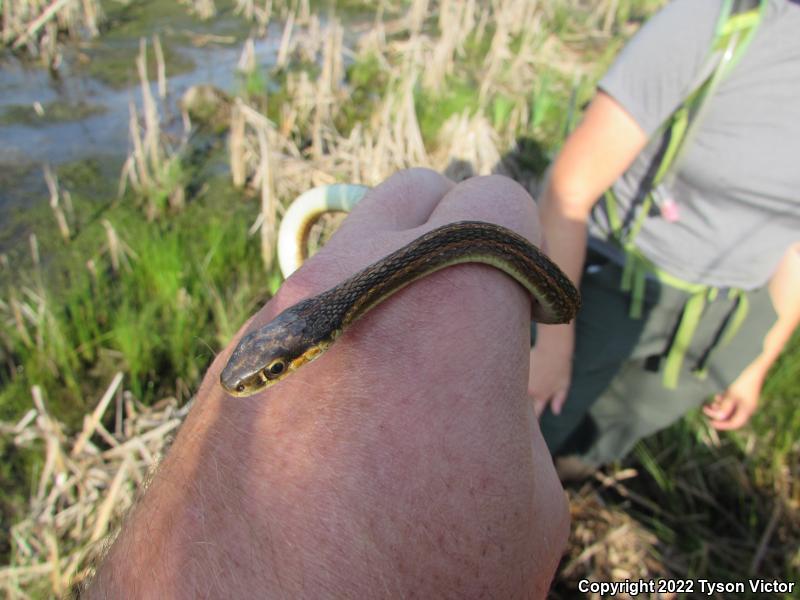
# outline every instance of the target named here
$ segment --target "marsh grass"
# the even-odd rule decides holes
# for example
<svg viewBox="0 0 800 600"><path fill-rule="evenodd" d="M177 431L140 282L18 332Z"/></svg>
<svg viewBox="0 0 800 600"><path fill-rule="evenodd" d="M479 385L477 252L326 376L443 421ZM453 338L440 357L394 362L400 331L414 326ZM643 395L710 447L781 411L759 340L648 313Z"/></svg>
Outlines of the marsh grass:
<svg viewBox="0 0 800 600"><path fill-rule="evenodd" d="M128 184L144 207L148 220L162 217L169 211L176 212L182 210L185 200L186 171L181 160L182 147L171 144L162 129L160 112L151 90L147 64L147 41L142 37L136 63L140 83L143 117L140 121L139 109L132 100L129 105L130 118L129 129L133 148L124 165L120 185L120 195L124 194ZM159 94L162 99L166 97L166 80L163 53L158 36L153 36L153 43L157 65Z"/></svg>
<svg viewBox="0 0 800 600"><path fill-rule="evenodd" d="M141 398L151 401L174 389L176 380L194 383L212 355L265 295L257 252L244 234L256 215L253 206L245 204L223 184L212 182L211 190L193 204L190 213L173 216L168 222L149 223L137 209L123 203L105 210L102 218L85 225L79 236L59 250L61 256L45 267L26 256L27 266L12 280L6 280L3 318L4 362L15 366L3 369L0 407L6 420L19 413L31 386L37 384L47 391L58 417L74 423L74 410L85 411L83 397L111 370L122 369L131 376L128 386Z"/></svg>
<svg viewBox="0 0 800 600"><path fill-rule="evenodd" d="M96 0L5 0L0 6L2 41L4 45L18 51L23 50L30 55L39 59L52 69L57 69L61 61L61 37L76 39L82 36L96 36L104 16L100 3Z"/></svg>
<svg viewBox="0 0 800 600"><path fill-rule="evenodd" d="M15 448L43 453L45 457L33 479L28 514L11 528L10 536L15 547L14 564L0 568L0 587L7 598L62 597L71 589L76 589L91 572L91 566L114 535L124 511L132 505L137 489L142 487L189 408L189 403L179 409L174 398L166 399L152 407L144 406L122 388L123 374L118 371L106 384L105 390L92 413L86 415L82 426L72 435L49 412L50 401L37 385L31 389L32 407L16 424L0 426L0 433L12 441ZM116 418L111 422L103 418L112 411Z"/></svg>
<svg viewBox="0 0 800 600"><path fill-rule="evenodd" d="M8 105L0 115L0 125L23 124L33 126L46 126L55 122L65 122L81 120L93 115L101 114L106 111L104 107L81 101L75 103L55 101L47 104L21 105Z"/></svg>
<svg viewBox="0 0 800 600"><path fill-rule="evenodd" d="M478 173L509 172L531 191L593 92L593 85L625 38L661 3L655 0L535 3L520 0L384 3L351 49L337 18L319 19L310 3L251 3L241 0L235 8L263 26L278 14L285 21L274 69L256 66L251 48L243 50L240 96L231 101L227 137L229 170L220 175L222 149L212 136L212 159L202 152L177 153L179 169L171 173L155 99L145 100L144 119L132 111L131 134L136 152L126 168L140 184L112 203L89 211L69 172L57 172L60 189L73 192L74 214L68 218L69 243L58 232L58 212L52 212L38 239L0 271L0 417L5 421L0 478L16 485L0 506L18 524L4 549L10 566L0 569L0 589L14 598L60 593L90 573L90 560L106 534L110 535L185 412L175 407L188 400L212 357L281 282L273 265L275 228L286 202L313 185L342 181L376 184L401 167L425 164L458 178ZM579 579L614 580L659 577L702 577L722 581L739 580L751 573L791 581L800 577L800 447L800 342L797 335L769 378L763 409L743 432L716 435L697 414L646 441L625 461L570 491L574 530L552 597L573 598ZM179 185L186 191L182 207L170 206L170 192ZM139 73L143 83L155 67L139 56ZM187 156L204 156L205 166L190 163Z"/></svg>

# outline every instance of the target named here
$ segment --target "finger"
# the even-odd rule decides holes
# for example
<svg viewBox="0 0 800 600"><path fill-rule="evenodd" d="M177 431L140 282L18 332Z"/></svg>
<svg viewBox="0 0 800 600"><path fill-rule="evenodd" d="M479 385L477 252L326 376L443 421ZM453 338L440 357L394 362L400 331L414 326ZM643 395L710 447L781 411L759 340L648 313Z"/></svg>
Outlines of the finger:
<svg viewBox="0 0 800 600"><path fill-rule="evenodd" d="M715 430L720 431L726 431L736 429L740 426L733 426L731 421L719 420L713 420L709 423Z"/></svg>
<svg viewBox="0 0 800 600"><path fill-rule="evenodd" d="M428 221L431 228L455 221L466 220L476 220L496 223L517 232L537 245L540 240L540 230L536 205L526 190L516 182L509 178L501 176L486 176L472 178L461 182L451 189L438 204L433 211Z"/></svg>
<svg viewBox="0 0 800 600"><path fill-rule="evenodd" d="M432 169L416 168L399 171L368 192L351 213L350 217L343 223L339 231L345 235L354 230L354 234L362 238L366 227L371 231L379 230L394 231L415 228L425 223L441 200L456 185L450 180Z"/></svg>
<svg viewBox="0 0 800 600"><path fill-rule="evenodd" d="M566 400L567 394L567 390L563 389L555 393L551 402L551 408L552 412L556 415L560 415L562 409Z"/></svg>
<svg viewBox="0 0 800 600"><path fill-rule="evenodd" d="M434 208L455 184L451 181L433 170L418 168L400 171L367 193L331 238L323 250L312 257L290 279L294 285L304 278L312 282L316 292L329 288L355 272L418 237L417 228L426 222ZM293 295L292 301L304 297Z"/></svg>
<svg viewBox="0 0 800 600"><path fill-rule="evenodd" d="M733 429L737 428L739 426L733 426L737 419L735 418L737 411L735 406L732 411L727 414L723 417L719 418L712 418L710 421L711 426L715 429L721 431Z"/></svg>
<svg viewBox="0 0 800 600"><path fill-rule="evenodd" d="M279 311L304 298L327 289L371 263L415 238L414 233L405 234L405 230L412 230L425 222L435 207L455 183L431 169L418 168L400 171L373 189L360 201L321 251L309 259L287 281L271 304ZM266 317L259 316L254 326L261 324ZM394 235L390 234L391 230L399 232ZM269 315L277 314L274 309Z"/></svg>
<svg viewBox="0 0 800 600"><path fill-rule="evenodd" d="M539 226L536 205L525 189L510 178L499 176L473 177L461 182L451 189L438 204L422 229L427 231L445 224L465 220L474 220L495 223L513 230L535 243L539 241ZM508 319L509 314L529 315L529 294L498 270L484 265L468 265L454 268L439 276L438 281L445 282L443 289L453 290L466 288L481 292L484 297L483 307L494 307L489 313L484 309L481 319L488 324L499 326L499 322Z"/></svg>
<svg viewBox="0 0 800 600"><path fill-rule="evenodd" d="M408 230L398 233L398 237L407 236L405 242L410 241L425 232L456 221L471 220L490 222L504 226L534 241L539 240L539 228L536 205L525 189L510 178L498 176L487 176L469 179L451 187L435 205L427 221L414 231ZM460 265L425 278L424 287L436 294L444 304L454 307L457 301L463 317L468 316L471 323L480 323L490 330L497 330L501 325L509 321L509 315L515 315L514 321L528 315L529 295L509 277L493 267L482 265ZM464 305L463 300L469 296L478 300L474 303ZM422 171L417 175L425 179L430 172ZM416 170L410 175L417 176ZM477 328L472 332L477 335ZM521 335L524 328L519 329Z"/></svg>
<svg viewBox="0 0 800 600"><path fill-rule="evenodd" d="M752 415L752 411L747 408L743 402L739 401L734 401L733 411L724 419L716 420L712 421L711 424L717 430L723 431L739 429L746 424Z"/></svg>
<svg viewBox="0 0 800 600"><path fill-rule="evenodd" d="M730 417L736 409L736 404L733 399L725 395L717 395L712 403L703 407L704 414L714 421L724 421L730 418Z"/></svg>
<svg viewBox="0 0 800 600"><path fill-rule="evenodd" d="M729 396L727 390L725 393L716 395L714 401L709 405L703 407L703 412L709 419L711 426L718 430L724 430L731 429L731 423L733 423L740 408L740 404L735 397Z"/></svg>
<svg viewBox="0 0 800 600"><path fill-rule="evenodd" d="M534 411L538 420L541 416L547 406L548 403L546 399L542 397L537 397L533 399Z"/></svg>

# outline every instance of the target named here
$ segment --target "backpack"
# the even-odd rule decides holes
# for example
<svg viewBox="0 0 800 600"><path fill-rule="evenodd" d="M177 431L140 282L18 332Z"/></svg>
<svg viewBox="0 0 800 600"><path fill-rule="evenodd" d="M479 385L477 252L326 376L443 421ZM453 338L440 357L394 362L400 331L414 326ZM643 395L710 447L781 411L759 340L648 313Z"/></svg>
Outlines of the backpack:
<svg viewBox="0 0 800 600"><path fill-rule="evenodd" d="M752 40L762 19L767 0L723 0L708 58L698 74L689 94L655 134L660 143L625 221L620 218L617 199L612 187L605 192L604 199L612 238L626 255L620 289L631 293L630 318L641 318L647 274L653 276L662 283L686 292L689 296L679 321L673 341L667 353L663 376L664 387L676 389L683 360L708 300L713 301L720 292L719 288L685 281L668 273L656 266L636 249L634 242L648 214L658 214L669 221L677 221L679 209L675 201L662 193L674 179L684 150L712 95L721 81L736 65ZM741 289L730 289L727 296L736 302L713 346L724 345L734 336L747 314L748 308L747 296ZM714 347L708 349L694 371L700 377Z"/></svg>

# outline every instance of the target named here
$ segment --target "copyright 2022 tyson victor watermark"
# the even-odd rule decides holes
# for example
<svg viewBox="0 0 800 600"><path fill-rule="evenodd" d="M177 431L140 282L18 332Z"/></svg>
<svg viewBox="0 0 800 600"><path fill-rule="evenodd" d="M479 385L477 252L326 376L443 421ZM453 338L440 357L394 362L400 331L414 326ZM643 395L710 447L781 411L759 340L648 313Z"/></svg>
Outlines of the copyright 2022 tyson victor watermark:
<svg viewBox="0 0 800 600"><path fill-rule="evenodd" d="M700 578L696 579L645 579L617 581L592 581L585 579L578 582L578 592L599 594L600 597L614 597L620 594L626 594L631 597L635 597L641 594L691 594L695 596L722 594L743 593L747 591L758 594L785 594L794 592L797 586L795 582L755 578L734 582L720 582Z"/></svg>

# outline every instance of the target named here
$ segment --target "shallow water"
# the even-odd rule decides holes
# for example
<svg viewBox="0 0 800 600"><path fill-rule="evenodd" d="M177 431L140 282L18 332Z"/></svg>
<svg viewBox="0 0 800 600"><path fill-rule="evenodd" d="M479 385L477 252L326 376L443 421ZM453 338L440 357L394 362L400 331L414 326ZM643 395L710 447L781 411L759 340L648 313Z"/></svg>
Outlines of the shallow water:
<svg viewBox="0 0 800 600"><path fill-rule="evenodd" d="M0 64L0 117L15 107L55 103L73 106L84 104L98 108L99 112L71 120L51 121L45 116L30 122L0 123L0 252L19 236L8 229L20 229L15 221L20 211L48 202L48 195L42 174L43 164L56 166L92 158L101 162L110 176L117 177L129 150L129 103L132 98L141 110L141 93L137 82L122 89L116 89L92 77L79 64L80 52L74 48L66 48L58 78L53 78L46 69L33 68L8 55ZM159 106L165 130L179 138L182 130L177 103L188 87L197 84L210 84L228 91L236 88L236 67L241 53L244 36L240 35L231 45L212 44L199 48L188 44L176 46L172 41L172 48L183 59L187 59L195 65L191 70L171 76L167 63L168 93L166 100ZM273 65L282 32L281 24L271 24L265 37L255 40L256 61L260 69ZM106 42L101 38L92 42L92 54L102 53L104 45L119 47L120 40ZM128 40L132 70L138 48L138 40ZM217 19L210 32L232 29L231 23ZM154 97L158 98L157 84L154 80L150 85Z"/></svg>

